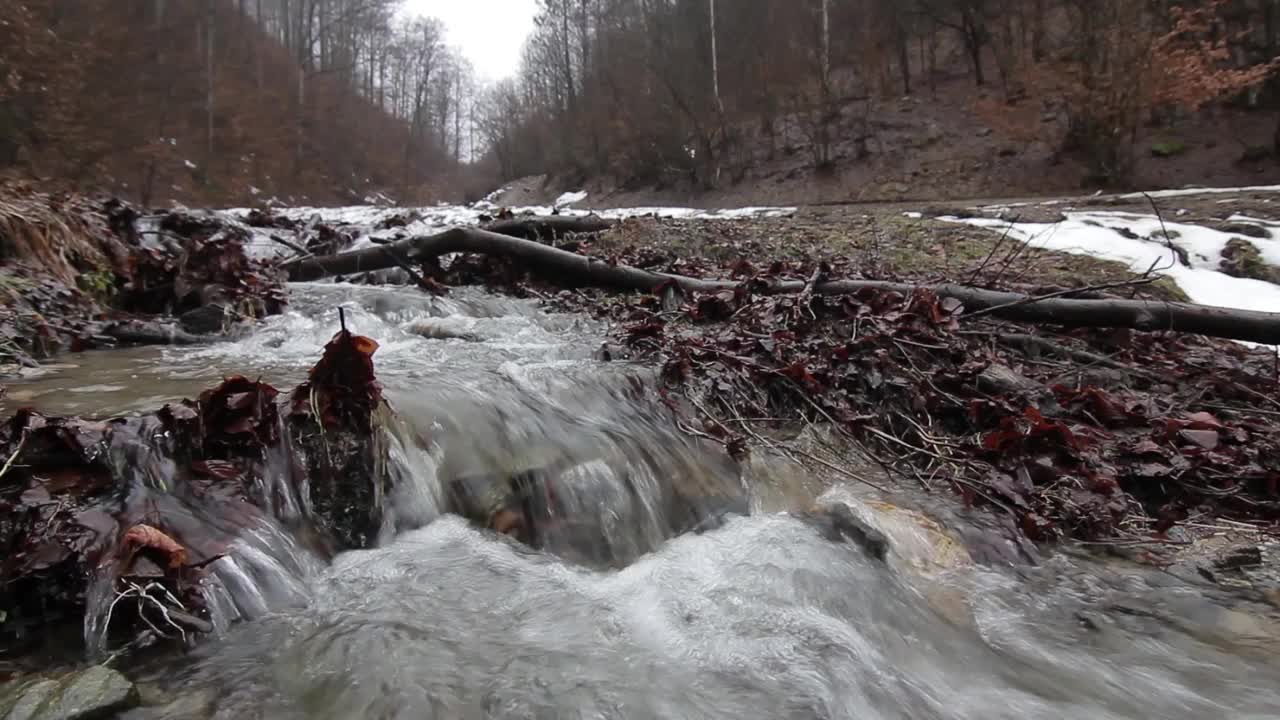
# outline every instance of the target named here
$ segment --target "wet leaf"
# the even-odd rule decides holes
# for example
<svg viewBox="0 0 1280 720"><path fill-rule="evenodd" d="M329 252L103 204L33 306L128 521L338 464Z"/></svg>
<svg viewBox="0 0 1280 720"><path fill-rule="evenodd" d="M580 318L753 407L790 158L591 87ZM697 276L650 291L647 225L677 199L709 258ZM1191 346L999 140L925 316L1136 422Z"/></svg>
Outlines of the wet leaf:
<svg viewBox="0 0 1280 720"><path fill-rule="evenodd" d="M129 558L142 550L153 550L166 559L167 567L174 569L186 564L188 556L187 551L183 546L161 530L146 524L133 525L125 534L121 543Z"/></svg>

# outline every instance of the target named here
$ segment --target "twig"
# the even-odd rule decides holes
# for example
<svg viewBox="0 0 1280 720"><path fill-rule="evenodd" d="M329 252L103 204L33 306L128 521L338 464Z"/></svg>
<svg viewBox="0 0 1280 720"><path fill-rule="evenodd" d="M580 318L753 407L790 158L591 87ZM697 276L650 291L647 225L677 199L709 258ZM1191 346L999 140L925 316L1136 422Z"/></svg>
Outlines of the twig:
<svg viewBox="0 0 1280 720"><path fill-rule="evenodd" d="M879 484L857 474L845 468L841 467L807 451L797 448L788 447L787 450L800 455L833 471L841 474L875 489L887 495L891 494L890 490Z"/></svg>
<svg viewBox="0 0 1280 720"><path fill-rule="evenodd" d="M7 460L2 468L0 468L0 478L3 478L11 468L22 451L29 432L25 427L22 432L18 443L14 451Z"/></svg>
<svg viewBox="0 0 1280 720"><path fill-rule="evenodd" d="M992 278L988 281L987 285L996 285L1016 260L1032 246L1029 242L1020 242L1015 245L1004 260L1002 265Z"/></svg>
<svg viewBox="0 0 1280 720"><path fill-rule="evenodd" d="M887 495L891 493L886 488L851 471L819 457L802 449L776 444L756 432L729 406L727 401L721 399L721 403L734 414L739 425L758 442L770 448L787 455L798 454L833 471L869 486ZM796 461L794 457L790 458L798 464L803 464ZM698 406L705 414L706 409Z"/></svg>
<svg viewBox="0 0 1280 720"><path fill-rule="evenodd" d="M1041 301L1065 296L1085 291L1091 291L1139 286L1154 282L1156 278L1150 277L1139 277L1124 281L1118 281L1087 286L1082 288L1066 289L1040 295L1027 297L1011 302L992 306L964 314L960 317L968 319L979 317L998 312L1005 309L1031 304Z"/></svg>
<svg viewBox="0 0 1280 720"><path fill-rule="evenodd" d="M1160 224L1166 246L1171 252L1175 264L1182 256L1173 244L1172 239L1169 234L1162 215L1157 205L1152 197L1147 192L1142 193L1151 206ZM1149 275L1154 269L1154 264L1144 275L1144 277Z"/></svg>
<svg viewBox="0 0 1280 720"><path fill-rule="evenodd" d="M1076 541L1072 544L1078 545L1091 546L1118 547L1136 546L1147 545L1164 545L1187 546L1194 544L1190 541L1177 541L1169 539L1150 538L1150 539L1111 540L1093 541Z"/></svg>
<svg viewBox="0 0 1280 720"><path fill-rule="evenodd" d="M1204 407L1219 410L1223 410L1235 412L1246 416L1253 413L1277 417L1280 417L1280 411L1272 410L1266 410L1255 408L1243 408L1220 404L1204 403L1199 403Z"/></svg>
<svg viewBox="0 0 1280 720"><path fill-rule="evenodd" d="M268 235L269 239L275 242L291 249L298 253L300 259L309 258L313 256L312 252L303 246L275 235Z"/></svg>
<svg viewBox="0 0 1280 720"><path fill-rule="evenodd" d="M991 260L1001 248L1020 216L1014 216L1004 231L1000 236L981 264L970 276L965 284L971 285L985 269Z"/></svg>
<svg viewBox="0 0 1280 720"><path fill-rule="evenodd" d="M1158 377L1110 358L1106 356L1068 347L1034 335L1013 333L993 333L992 335L1001 343L1010 346L1021 346L1021 350L1032 347L1088 365L1098 365L1134 374L1153 382L1160 381Z"/></svg>
<svg viewBox="0 0 1280 720"><path fill-rule="evenodd" d="M419 273L405 261L390 245L384 245L380 247L396 264L410 276L420 288L434 294L439 294L440 288L429 283L426 278Z"/></svg>

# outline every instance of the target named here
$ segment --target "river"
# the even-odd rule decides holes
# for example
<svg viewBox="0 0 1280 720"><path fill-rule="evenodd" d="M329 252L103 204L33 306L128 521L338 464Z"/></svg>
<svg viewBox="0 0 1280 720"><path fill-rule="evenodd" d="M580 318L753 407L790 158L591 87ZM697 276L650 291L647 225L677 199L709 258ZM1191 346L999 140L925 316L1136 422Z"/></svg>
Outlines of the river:
<svg viewBox="0 0 1280 720"><path fill-rule="evenodd" d="M774 458L740 468L717 449L684 434L653 397L651 369L593 359L607 329L587 318L547 313L535 303L464 289L436 298L411 289L310 283L294 286L291 308L235 342L192 348L152 348L80 354L11 386L6 405L99 416L145 410L198 393L228 374L257 375L283 389L301 380L337 327L340 304L352 329L381 343L374 362L394 415L384 428L395 485L390 501L393 518L375 549L347 552L327 563L280 525L244 529L209 583L218 633L186 658L142 669L152 706L127 713L128 718L786 718L873 719L877 718L1280 718L1280 670L1274 614L1255 602L1153 569L1048 549L1037 565L973 563L943 527L899 506L929 506L908 490L887 499ZM449 476L555 466L584 524L542 553L439 513L442 483ZM708 497L743 500L709 525L673 537L664 495L672 485L695 486ZM796 513L814 504L848 509L889 536L889 555L880 560L857 542L831 540L820 522ZM92 648L110 598L92 600L85 632Z"/></svg>

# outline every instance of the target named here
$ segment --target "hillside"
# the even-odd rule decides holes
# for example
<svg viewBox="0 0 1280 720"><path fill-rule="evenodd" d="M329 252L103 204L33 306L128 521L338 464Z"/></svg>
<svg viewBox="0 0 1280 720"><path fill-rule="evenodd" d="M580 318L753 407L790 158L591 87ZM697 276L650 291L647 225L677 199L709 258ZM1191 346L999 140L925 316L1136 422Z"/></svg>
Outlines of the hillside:
<svg viewBox="0 0 1280 720"><path fill-rule="evenodd" d="M690 182L627 183L614 176L567 173L529 176L508 180L497 201L517 205L550 203L566 192L584 190L589 194L577 207L674 206L728 207L977 198L1006 198L1091 192L1101 186L1087 182L1087 163L1079 157L1059 151L1048 139L1029 140L1010 132L974 109L969 78L959 76L937 82L937 92L885 99L868 115L872 136L861 159L847 130L853 108L843 110L833 144L834 163L824 172L814 167L809 146L794 116L778 122L781 131L772 139L757 131L743 138L743 158L736 173L709 189ZM1237 187L1280 184L1280 165L1269 153L1256 154L1272 140L1275 112L1220 106L1158 127L1144 127L1135 143L1137 150L1132 188L1149 189L1200 186ZM1042 122L1049 126L1064 121L1060 116L1045 112ZM1160 154L1171 147L1174 154Z"/></svg>
<svg viewBox="0 0 1280 720"><path fill-rule="evenodd" d="M1273 6L1248 0L1212 0L1156 5L1135 0L1006 2L1001 0L815 0L803 3L760 0L732 4L683 0L657 6L625 0L600 0L581 3L548 2L529 46L520 77L490 92L483 129L493 162L507 181L538 174L552 178L545 186L527 194L549 199L566 190L588 189L591 203L737 205L759 203L809 203L1022 195L1197 184L1256 185L1280 179L1277 157L1277 20Z"/></svg>
<svg viewBox="0 0 1280 720"><path fill-rule="evenodd" d="M457 193L460 143L454 131L463 66L444 49L440 25L423 21L402 27L392 20L397 3L347 0L169 2L165 0L86 0L72 4L0 0L0 78L0 171L9 176L36 177L49 186L117 193L145 205L263 203L275 197L283 202L348 203L383 197L425 201Z"/></svg>

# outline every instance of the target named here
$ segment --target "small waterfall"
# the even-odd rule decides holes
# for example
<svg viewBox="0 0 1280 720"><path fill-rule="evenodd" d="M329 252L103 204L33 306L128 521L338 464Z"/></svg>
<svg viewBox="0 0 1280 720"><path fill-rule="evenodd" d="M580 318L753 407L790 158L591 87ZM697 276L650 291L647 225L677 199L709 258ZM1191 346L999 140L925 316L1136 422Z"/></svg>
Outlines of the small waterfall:
<svg viewBox="0 0 1280 720"><path fill-rule="evenodd" d="M530 312L529 305L488 296L442 300L403 296L362 288L347 319L354 327L388 339L375 359L389 405L376 419L375 441L385 452L387 487L377 544L390 545L402 534L429 525L447 513L460 513L482 527L503 511L520 523L508 531L529 544L594 567L625 566L682 532L711 528L730 514L748 511L737 467L717 448L704 446L672 428L652 388L651 373L627 366L605 367L583 360L586 344L563 346L563 332L574 330L574 323ZM317 537L304 452L281 411L276 429L280 443L267 446L242 497L225 496L226 487L186 476L174 458L174 439L156 424L120 425L107 449L119 486L127 488L119 515L122 529L140 524L162 528L201 565L202 601L216 633L225 633L233 624L305 604L328 552L324 537ZM257 333L236 343L183 351L204 357L314 360L331 333L334 306L325 300L342 287L312 288L319 298L299 298L297 316L268 321ZM84 640L95 658L114 650L107 621L128 579L119 550L98 571L86 612ZM467 312L470 339L417 335L414 327L426 318L452 317ZM404 362L441 350L453 356L449 368Z"/></svg>
<svg viewBox="0 0 1280 720"><path fill-rule="evenodd" d="M884 532L890 547L883 561L805 512L828 482L757 452L742 465L675 426L646 368L591 360L604 330L586 319L542 314L530 303L463 290L443 300L409 292L326 284L295 288L294 314L271 319L240 341L202 348L167 348L58 383L144 386L149 405L195 395L227 373L247 372L283 389L300 380L334 330L338 305L348 308L353 329L382 343L374 364L390 408L379 420L375 442L385 448L387 489L375 547L334 554L312 521L311 488L286 422L252 474L257 484L192 475L175 459L173 438L158 424L119 422L92 454L108 461L120 496L109 498L119 532L139 523L163 528L202 567L201 597L214 632L185 663L155 669L153 682L175 698L200 697L213 709L189 712L166 706L135 711L129 719L526 717L962 720L969 718L1267 718L1280 706L1275 653L1256 653L1230 633L1268 627L1263 620L1151 571L1058 557L1037 568L979 568L942 525L840 486L826 491L819 501ZM96 657L110 656L129 638L109 637L106 620L120 592L119 554L109 547L88 591L83 636ZM1181 618L1185 607L1218 622L1219 637ZM39 378L31 383L55 406L65 389ZM456 316L429 333L416 325Z"/></svg>

